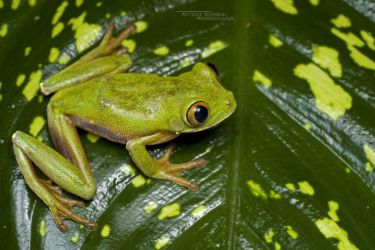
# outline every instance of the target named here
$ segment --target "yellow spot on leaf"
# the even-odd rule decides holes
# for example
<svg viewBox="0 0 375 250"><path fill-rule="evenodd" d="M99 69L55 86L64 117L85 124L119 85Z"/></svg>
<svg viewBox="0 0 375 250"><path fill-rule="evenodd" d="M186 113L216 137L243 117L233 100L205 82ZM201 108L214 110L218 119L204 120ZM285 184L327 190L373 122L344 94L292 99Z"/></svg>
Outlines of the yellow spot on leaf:
<svg viewBox="0 0 375 250"><path fill-rule="evenodd" d="M68 63L70 59L70 56L66 53L62 53L59 59L58 60L59 63L64 65Z"/></svg>
<svg viewBox="0 0 375 250"><path fill-rule="evenodd" d="M348 46L348 48L350 51L351 52L350 55L354 62L360 66L367 69L375 70L375 62L365 55L359 51L359 50L352 46Z"/></svg>
<svg viewBox="0 0 375 250"><path fill-rule="evenodd" d="M331 31L333 34L342 40L347 43L347 45L355 46L359 47L363 47L364 46L364 42L357 36L354 34L350 32L348 33L344 33L335 28L332 28Z"/></svg>
<svg viewBox="0 0 375 250"><path fill-rule="evenodd" d="M168 54L169 52L169 48L165 46L162 46L157 48L152 52L157 55L164 56Z"/></svg>
<svg viewBox="0 0 375 250"><path fill-rule="evenodd" d="M35 137L37 136L45 124L45 122L44 118L40 116L36 116L32 122L29 127L29 133Z"/></svg>
<svg viewBox="0 0 375 250"><path fill-rule="evenodd" d="M267 195L260 185L252 180L250 180L246 182L251 191L253 195L257 197L261 197L262 199L266 199L268 198Z"/></svg>
<svg viewBox="0 0 375 250"><path fill-rule="evenodd" d="M89 141L93 143L96 143L100 137L96 135L91 133L87 133L86 136Z"/></svg>
<svg viewBox="0 0 375 250"><path fill-rule="evenodd" d="M83 4L84 0L75 0L75 3L76 7L79 7Z"/></svg>
<svg viewBox="0 0 375 250"><path fill-rule="evenodd" d="M8 24L5 24L5 23L1 25L0 28L0 37L5 37L7 35L8 31L8 26L9 28Z"/></svg>
<svg viewBox="0 0 375 250"><path fill-rule="evenodd" d="M52 47L50 51L49 57L49 61L50 63L54 63L57 59L59 57L60 53L59 49L58 49L54 47Z"/></svg>
<svg viewBox="0 0 375 250"><path fill-rule="evenodd" d="M294 191L296 188L294 184L292 183L287 183L286 182L285 187L291 191Z"/></svg>
<svg viewBox="0 0 375 250"><path fill-rule="evenodd" d="M314 6L318 6L319 4L319 0L309 0L310 4Z"/></svg>
<svg viewBox="0 0 375 250"><path fill-rule="evenodd" d="M345 168L345 171L346 173L350 173L351 172L349 168Z"/></svg>
<svg viewBox="0 0 375 250"><path fill-rule="evenodd" d="M71 240L73 243L77 243L77 242L79 238L79 234L80 236L79 232L75 232L71 238Z"/></svg>
<svg viewBox="0 0 375 250"><path fill-rule="evenodd" d="M298 14L298 10L295 8L293 0L271 0L276 8L285 13L289 14L294 15Z"/></svg>
<svg viewBox="0 0 375 250"><path fill-rule="evenodd" d="M21 2L21 0L12 0L11 7L12 10L17 10Z"/></svg>
<svg viewBox="0 0 375 250"><path fill-rule="evenodd" d="M28 0L28 2L29 6L34 7L36 4L36 0Z"/></svg>
<svg viewBox="0 0 375 250"><path fill-rule="evenodd" d="M337 202L333 201L329 201L328 204L329 208L328 215L332 220L337 222L339 221L339 217L338 217L337 213L336 213L339 208L339 204Z"/></svg>
<svg viewBox="0 0 375 250"><path fill-rule="evenodd" d="M293 230L292 226L288 225L286 227L287 233L291 238L296 239L298 238L298 233L294 230Z"/></svg>
<svg viewBox="0 0 375 250"><path fill-rule="evenodd" d="M121 17L123 17L127 14L126 13L125 11L121 11L120 14Z"/></svg>
<svg viewBox="0 0 375 250"><path fill-rule="evenodd" d="M63 30L65 26L62 22L60 22L56 24L53 28L51 33L51 37L53 38L60 34Z"/></svg>
<svg viewBox="0 0 375 250"><path fill-rule="evenodd" d="M124 47L128 48L129 52L131 53L135 50L136 46L136 42L134 40L130 39L126 39L122 41L121 45Z"/></svg>
<svg viewBox="0 0 375 250"><path fill-rule="evenodd" d="M277 242L275 242L274 245L274 249L276 250L280 250L281 249L281 245Z"/></svg>
<svg viewBox="0 0 375 250"><path fill-rule="evenodd" d="M25 48L24 55L26 56L30 55L31 49L33 49L29 46Z"/></svg>
<svg viewBox="0 0 375 250"><path fill-rule="evenodd" d="M129 164L126 163L124 164L119 168L120 170L121 171L126 174L129 175L133 175L135 172L134 168Z"/></svg>
<svg viewBox="0 0 375 250"><path fill-rule="evenodd" d="M193 209L191 213L192 215L193 216L197 218L199 218L203 217L205 213L207 210L207 208L203 205L199 205L199 206Z"/></svg>
<svg viewBox="0 0 375 250"><path fill-rule="evenodd" d="M96 7L101 7L102 6L102 2L97 2L96 5Z"/></svg>
<svg viewBox="0 0 375 250"><path fill-rule="evenodd" d="M375 151L367 144L364 145L364 150L366 157L368 161L365 165L365 168L367 172L372 172L375 166Z"/></svg>
<svg viewBox="0 0 375 250"><path fill-rule="evenodd" d="M301 181L303 182L298 182L299 189L301 193L308 195L313 196L315 192L312 186L306 181Z"/></svg>
<svg viewBox="0 0 375 250"><path fill-rule="evenodd" d="M157 203L153 201L149 201L144 208L144 211L147 213L151 213L158 207Z"/></svg>
<svg viewBox="0 0 375 250"><path fill-rule="evenodd" d="M154 244L154 248L158 250L161 249L167 245L170 240L168 237L162 236L164 237L162 237L156 241L155 246Z"/></svg>
<svg viewBox="0 0 375 250"><path fill-rule="evenodd" d="M257 83L261 83L264 87L269 88L271 85L272 87L272 81L267 77L259 71L257 70L255 70L253 76L253 81Z"/></svg>
<svg viewBox="0 0 375 250"><path fill-rule="evenodd" d="M26 77L26 76L25 74L22 74L18 75L16 82L16 86L18 87L22 85L23 84Z"/></svg>
<svg viewBox="0 0 375 250"><path fill-rule="evenodd" d="M189 47L193 45L194 43L195 42L191 39L187 40L186 39L185 46L188 47Z"/></svg>
<svg viewBox="0 0 375 250"><path fill-rule="evenodd" d="M39 89L39 86L40 80L42 76L42 72L39 68L39 70L32 72L29 78L29 80L22 92L22 93L28 101L32 100L35 95Z"/></svg>
<svg viewBox="0 0 375 250"><path fill-rule="evenodd" d="M345 114L346 110L350 109L352 105L352 97L339 85L337 85L329 75L313 63L305 64L301 64L297 65L294 70L294 74L298 77L304 79L308 82L313 93L316 99L316 105L318 109L327 114L333 119L336 120L340 117Z"/></svg>
<svg viewBox="0 0 375 250"><path fill-rule="evenodd" d="M186 57L181 60L180 61L178 67L178 69L181 69L187 67L193 63L194 58L192 57L188 57L190 56Z"/></svg>
<svg viewBox="0 0 375 250"><path fill-rule="evenodd" d="M47 233L46 223L45 220L42 220L39 226L39 233L41 237L44 237Z"/></svg>
<svg viewBox="0 0 375 250"><path fill-rule="evenodd" d="M100 33L101 33L102 29L99 25L95 24L90 24L84 21L87 14L87 12L83 12L79 17L70 19L68 23L70 25L72 25L72 30L75 31L75 35L76 43L75 41L76 48L79 53L83 52L84 50L88 48L93 44Z"/></svg>
<svg viewBox="0 0 375 250"><path fill-rule="evenodd" d="M105 224L102 229L101 231L101 235L103 238L107 238L110 234L111 229L109 225L107 224Z"/></svg>
<svg viewBox="0 0 375 250"><path fill-rule="evenodd" d="M138 21L135 23L136 27L136 33L140 33L144 31L148 28L148 23L145 21Z"/></svg>
<svg viewBox="0 0 375 250"><path fill-rule="evenodd" d="M281 199L281 195L273 190L271 190L269 196L271 199Z"/></svg>
<svg viewBox="0 0 375 250"><path fill-rule="evenodd" d="M227 47L227 44L220 40L216 40L218 41L211 42L208 46L208 47L203 50L201 54L202 59L203 58L206 58L220 51L226 47Z"/></svg>
<svg viewBox="0 0 375 250"><path fill-rule="evenodd" d="M38 101L40 104L43 100L43 97L44 96L40 95L38 97Z"/></svg>
<svg viewBox="0 0 375 250"><path fill-rule="evenodd" d="M338 15L335 19L331 19L331 22L338 28L347 28L351 26L351 22L349 18L342 14Z"/></svg>
<svg viewBox="0 0 375 250"><path fill-rule="evenodd" d="M372 163L367 162L365 165L365 170L368 172L373 172L374 168L371 164Z"/></svg>
<svg viewBox="0 0 375 250"><path fill-rule="evenodd" d="M375 50L375 39L371 33L363 30L361 30L360 33L363 39L366 43L369 48L373 50Z"/></svg>
<svg viewBox="0 0 375 250"><path fill-rule="evenodd" d="M282 46L283 44L282 40L281 40L275 36L271 34L270 33L268 41L273 47L277 48Z"/></svg>
<svg viewBox="0 0 375 250"><path fill-rule="evenodd" d="M339 52L336 50L332 48L324 46L315 46L317 47L313 47L313 56L312 58L314 62L323 68L328 70L331 74L332 75L336 77L341 77L342 75L342 67L339 61Z"/></svg>
<svg viewBox="0 0 375 250"><path fill-rule="evenodd" d="M112 14L108 13L105 15L106 19L108 19L112 16L110 15Z"/></svg>
<svg viewBox="0 0 375 250"><path fill-rule="evenodd" d="M273 230L271 228L265 235L264 233L264 237L265 241L269 244L272 243L272 240L275 234Z"/></svg>
<svg viewBox="0 0 375 250"><path fill-rule="evenodd" d="M309 123L306 123L305 122L304 127L306 130L310 130L312 127L313 126Z"/></svg>
<svg viewBox="0 0 375 250"><path fill-rule="evenodd" d="M334 238L338 240L337 248L340 250L356 250L358 249L354 244L350 242L347 232L336 223L336 222L329 218L325 217L325 218L317 220L315 224L322 234L327 238Z"/></svg>
<svg viewBox="0 0 375 250"><path fill-rule="evenodd" d="M4 7L4 3L3 0L0 0L0 9Z"/></svg>
<svg viewBox="0 0 375 250"><path fill-rule="evenodd" d="M132 185L136 188L138 188L142 186L146 183L146 179L141 175L139 175L135 177L132 181Z"/></svg>
<svg viewBox="0 0 375 250"><path fill-rule="evenodd" d="M57 24L64 12L66 8L69 4L68 1L63 1L58 7L55 14L54 15L51 23L54 25Z"/></svg>
<svg viewBox="0 0 375 250"><path fill-rule="evenodd" d="M158 219L161 220L168 218L176 217L180 215L180 212L181 208L180 204L179 204L175 202L163 207L160 212L158 216Z"/></svg>

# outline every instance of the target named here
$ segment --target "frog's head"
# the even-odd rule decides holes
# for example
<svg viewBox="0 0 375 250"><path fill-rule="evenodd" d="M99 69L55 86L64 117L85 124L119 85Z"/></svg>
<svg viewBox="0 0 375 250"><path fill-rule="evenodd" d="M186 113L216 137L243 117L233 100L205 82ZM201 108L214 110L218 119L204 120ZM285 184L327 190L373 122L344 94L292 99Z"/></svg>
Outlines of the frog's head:
<svg viewBox="0 0 375 250"><path fill-rule="evenodd" d="M218 79L218 73L215 66L209 63L196 63L191 71L180 75L179 78L183 79L185 87L179 95L181 108L180 111L180 116L184 123L181 133L196 132L208 129L217 125L232 114L236 108L236 102L234 98L233 93L223 88Z"/></svg>

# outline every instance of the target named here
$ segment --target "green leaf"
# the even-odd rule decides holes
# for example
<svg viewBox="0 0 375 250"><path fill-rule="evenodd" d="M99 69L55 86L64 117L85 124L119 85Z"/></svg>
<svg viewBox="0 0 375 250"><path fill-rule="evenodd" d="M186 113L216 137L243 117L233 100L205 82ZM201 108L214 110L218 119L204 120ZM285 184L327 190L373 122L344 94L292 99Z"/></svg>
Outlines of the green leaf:
<svg viewBox="0 0 375 250"><path fill-rule="evenodd" d="M323 1L263 0L211 1L177 0L155 1L65 1L52 3L39 0L17 1L0 1L0 172L1 195L0 246L7 249L160 249L281 249L374 249L375 216L375 136L375 90L374 86L375 54L374 6L372 1L339 0ZM123 145L114 144L79 131L98 187L97 196L84 208L73 211L98 221L99 230L91 231L67 221L70 231L64 234L57 229L47 207L26 185L13 156L11 134L17 130L29 132L51 146L45 112L50 97L43 97L37 92L40 81L60 70L99 41L107 25L114 22L120 30L133 22L140 22L143 29L124 43L133 50L134 72L174 75L190 70L194 62L210 60L219 69L222 85L234 92L239 106L235 114L216 128L206 132L180 136L171 161L182 163L201 156L210 161L207 167L186 173L186 177L200 183L200 192L192 193L169 182L148 179L136 169ZM149 148L154 157L162 156L164 145Z"/></svg>

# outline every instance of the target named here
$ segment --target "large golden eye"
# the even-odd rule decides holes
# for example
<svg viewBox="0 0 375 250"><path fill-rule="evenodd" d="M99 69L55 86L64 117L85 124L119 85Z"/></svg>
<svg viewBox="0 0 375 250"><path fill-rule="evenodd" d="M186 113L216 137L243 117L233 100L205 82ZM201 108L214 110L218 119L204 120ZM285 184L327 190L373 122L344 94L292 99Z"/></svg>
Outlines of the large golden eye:
<svg viewBox="0 0 375 250"><path fill-rule="evenodd" d="M190 106L187 112L187 120L190 125L194 127L197 127L201 125L205 122L208 117L208 112L209 114L207 102L199 101L197 102L196 102Z"/></svg>

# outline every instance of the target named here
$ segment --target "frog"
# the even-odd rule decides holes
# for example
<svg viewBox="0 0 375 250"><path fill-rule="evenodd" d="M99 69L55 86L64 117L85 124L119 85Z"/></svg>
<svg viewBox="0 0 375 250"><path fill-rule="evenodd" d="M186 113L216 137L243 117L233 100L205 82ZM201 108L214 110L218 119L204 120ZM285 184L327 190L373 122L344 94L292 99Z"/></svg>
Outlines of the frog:
<svg viewBox="0 0 375 250"><path fill-rule="evenodd" d="M82 56L75 62L40 83L40 91L44 96L52 95L47 106L48 131L55 147L49 146L33 136L21 131L14 132L12 136L13 148L16 161L27 185L48 207L57 226L63 233L69 230L64 220L72 220L92 230L97 228L96 222L72 211L74 207L84 208L85 202L92 200L96 193L96 186L83 145L80 139L78 128L108 140L125 146L135 164L143 174L151 178L170 181L194 192L198 191L198 184L183 177L182 172L195 168L206 166L208 162L201 157L184 163L171 163L169 159L173 149L173 144L167 146L162 156L156 160L148 151L147 146L168 143L182 134L199 132L215 127L231 115L236 110L236 101L232 92L226 89L221 85L217 71L213 64L202 62L195 63L190 71L174 76L160 76L156 74L129 72L132 62L129 50L121 45L122 41L135 32L136 26L132 23L116 37L114 24L108 27L99 45ZM75 195L83 200L68 198L62 195L62 191ZM46 177L40 177L35 173L37 167Z"/></svg>

